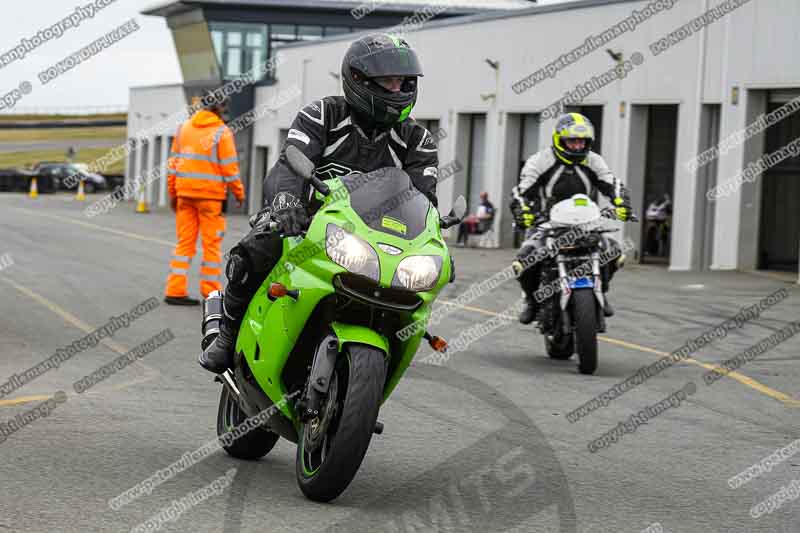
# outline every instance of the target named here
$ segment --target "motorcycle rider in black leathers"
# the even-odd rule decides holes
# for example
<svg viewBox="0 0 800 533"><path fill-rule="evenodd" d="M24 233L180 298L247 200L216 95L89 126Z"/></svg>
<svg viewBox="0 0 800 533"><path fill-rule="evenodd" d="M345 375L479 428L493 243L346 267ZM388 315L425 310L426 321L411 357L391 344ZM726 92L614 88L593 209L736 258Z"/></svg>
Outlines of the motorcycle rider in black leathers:
<svg viewBox="0 0 800 533"><path fill-rule="evenodd" d="M315 165L317 177L324 180L356 172L366 173L384 167L402 168L410 177L414 186L437 207L436 189L438 173L438 159L436 141L430 132L408 117L417 99L417 78L423 74L417 55L404 39L384 34L372 34L359 39L350 46L344 57L341 69L344 97L330 96L306 105L294 119L278 160L264 180L265 208L251 219L252 230L231 250L226 269L227 284L223 300L223 317L219 334L199 357L199 363L210 372L221 373L232 366L235 342L242 319L251 300L281 256L282 240L278 233L269 231L270 220L277 221L283 236L297 235L308 227L310 218L319 206L312 202L313 190L302 177L297 176L288 165L285 152L289 145L299 148Z"/></svg>
<svg viewBox="0 0 800 533"><path fill-rule="evenodd" d="M630 195L609 169L603 158L591 150L594 139L594 129L589 119L578 113L567 113L557 119L552 138L552 146L531 156L524 165L518 186L513 189L510 207L518 226L525 229L525 240L518 253L514 266L525 297L525 305L519 316L519 322L529 324L536 318L540 302L535 301L534 294L539 286L541 275L541 261L528 266L525 258L534 257L535 251L545 246L543 235L533 226L537 217L548 212L555 203L570 198L575 194L586 194L596 203L598 191L609 199L615 205L617 218L625 222L631 215ZM624 255L601 268L603 292L607 291L612 277L620 265ZM609 317L615 314L606 296L604 314ZM620 251L617 243L611 239L606 239L608 245Z"/></svg>

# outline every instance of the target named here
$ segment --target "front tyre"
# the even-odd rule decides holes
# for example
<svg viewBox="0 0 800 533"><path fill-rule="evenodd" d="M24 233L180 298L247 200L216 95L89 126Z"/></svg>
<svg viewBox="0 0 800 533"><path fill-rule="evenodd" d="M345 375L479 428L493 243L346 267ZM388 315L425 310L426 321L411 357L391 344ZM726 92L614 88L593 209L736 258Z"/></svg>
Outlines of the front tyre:
<svg viewBox="0 0 800 533"><path fill-rule="evenodd" d="M370 443L377 419L386 376L386 366L383 352L367 345L349 344L338 360L330 386L330 395L323 408L322 416L331 413L331 420L308 422L301 427L296 458L296 476L299 487L306 497L314 501L327 502L336 498L346 489L358 471ZM320 428L323 423L324 436L315 434ZM309 442L316 444L313 450L306 449Z"/></svg>
<svg viewBox="0 0 800 533"><path fill-rule="evenodd" d="M573 315L575 330L575 346L579 359L578 368L580 373L592 375L596 371L598 362L597 345L597 306L595 296L592 289L580 289L572 292Z"/></svg>
<svg viewBox="0 0 800 533"><path fill-rule="evenodd" d="M223 449L230 455L236 458L248 460L258 459L269 453L279 439L279 435L260 427L250 431L236 439L228 446L222 445ZM217 435L221 436L243 422L247 417L227 388L223 385L220 400L217 422Z"/></svg>
<svg viewBox="0 0 800 533"><path fill-rule="evenodd" d="M558 325L557 328L559 332L552 336L545 335L545 343L548 356L553 359L560 360L567 360L571 358L574 353L574 343L572 334L564 334L560 331L562 326Z"/></svg>

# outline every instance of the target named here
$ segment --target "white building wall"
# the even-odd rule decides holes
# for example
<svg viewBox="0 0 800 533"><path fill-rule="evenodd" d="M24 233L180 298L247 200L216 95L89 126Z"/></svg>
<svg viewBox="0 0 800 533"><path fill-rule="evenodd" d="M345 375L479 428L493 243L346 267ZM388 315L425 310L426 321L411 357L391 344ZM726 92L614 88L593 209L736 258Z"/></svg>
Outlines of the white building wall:
<svg viewBox="0 0 800 533"><path fill-rule="evenodd" d="M146 176L157 168L162 169L162 177L157 180L148 182L144 190L144 199L148 204L162 206L167 205L166 182L166 158L169 152L169 145L165 146L168 136L174 136L178 126L186 117L187 102L181 85L132 88L130 92L129 112L127 134L128 139L139 138L146 139L150 145L145 164L141 165L139 154L136 158L137 163L133 171L126 167L126 183L136 176ZM161 137L161 146L155 141ZM156 148L160 148L156 154Z"/></svg>
<svg viewBox="0 0 800 533"><path fill-rule="evenodd" d="M684 164L697 154L701 104L722 103L720 138L747 126L748 90L800 86L800 63L794 59L800 40L796 27L800 16L800 3L795 0L752 0L722 20L657 56L653 56L648 45L719 3L715 0L678 0L675 5L531 89L516 95L511 85L584 41L589 34L598 34L648 4L649 0L589 5L579 2L569 5L543 7L512 17L489 19L474 17L467 23L434 22L406 36L420 55L426 74L420 83L420 97L412 116L421 119L437 119L448 134L440 143L440 164L468 156L457 151L459 113L487 113L487 172L493 179L488 186L491 199L502 209L498 223L507 225L507 191L503 185L506 153L507 113L538 113L567 91L614 66L604 47L622 52L627 59L638 50L646 61L626 77L584 99L583 105L603 105L603 151L611 168L625 181L630 173L642 173L642 165L635 157L642 135L642 124L631 124L636 105L673 104L680 105L675 173L675 204L671 268L678 270L697 268L693 263L696 229L695 213L700 200L695 176ZM350 41L343 39L287 47L281 52L285 60L278 69L278 85L256 89L256 107L266 102L281 90L297 85L303 91L303 102L296 101L259 121L255 126L254 145L269 147L269 164L273 165L280 149L279 130L288 128L301 104L330 94L341 94L340 83L333 75L340 71L341 58ZM758 219L753 200L738 192L715 203L716 226L712 269L751 268L756 243L751 224ZM156 117L185 105L180 87L132 91L131 108L144 116L129 127L129 137ZM742 169L745 159L745 146L728 151L719 161L718 183L722 183ZM447 180L439 190L443 210L449 209L456 180ZM548 146L553 120L541 121L540 148ZM731 103L731 89L737 85L741 90L738 106ZM484 60L500 61L498 74ZM620 117L620 102L626 103L625 117ZM742 220L751 226L743 235Z"/></svg>

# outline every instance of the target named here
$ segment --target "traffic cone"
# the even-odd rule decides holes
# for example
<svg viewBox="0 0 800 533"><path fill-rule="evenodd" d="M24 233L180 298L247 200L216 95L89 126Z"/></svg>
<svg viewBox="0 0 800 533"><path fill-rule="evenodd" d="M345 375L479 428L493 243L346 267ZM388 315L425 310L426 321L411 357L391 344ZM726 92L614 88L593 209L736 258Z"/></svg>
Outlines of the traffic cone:
<svg viewBox="0 0 800 533"><path fill-rule="evenodd" d="M144 197L144 191L141 191L139 197L137 204L136 211L136 213L148 213L149 211L147 204Z"/></svg>
<svg viewBox="0 0 800 533"><path fill-rule="evenodd" d="M84 180L80 179L79 185L75 199L78 201L82 201L86 199L85 193L84 190Z"/></svg>
<svg viewBox="0 0 800 533"><path fill-rule="evenodd" d="M37 178L32 176L31 180L31 184L29 193L29 197L32 198L37 198L38 196Z"/></svg>

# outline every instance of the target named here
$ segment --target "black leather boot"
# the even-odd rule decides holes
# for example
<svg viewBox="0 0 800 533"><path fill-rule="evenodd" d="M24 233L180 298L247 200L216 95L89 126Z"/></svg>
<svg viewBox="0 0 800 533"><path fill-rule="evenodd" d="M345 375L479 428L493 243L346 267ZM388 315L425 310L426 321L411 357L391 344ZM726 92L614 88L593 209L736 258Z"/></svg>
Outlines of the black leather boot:
<svg viewBox="0 0 800 533"><path fill-rule="evenodd" d="M225 318L221 321L219 334L214 340L201 354L198 359L199 364L208 371L218 374L222 373L233 366L233 359L236 337L238 333L238 328L235 328L228 319Z"/></svg>
<svg viewBox="0 0 800 533"><path fill-rule="evenodd" d="M607 293L604 293L604 299L605 303L604 308L604 316L606 317L610 317L614 316L615 312L608 298Z"/></svg>
<svg viewBox="0 0 800 533"><path fill-rule="evenodd" d="M249 295L237 295L232 292L229 285L226 289L223 299L223 316L219 327L221 332L214 340L201 354L198 359L199 364L208 371L219 374L232 367L236 341L240 325L250 299Z"/></svg>
<svg viewBox="0 0 800 533"><path fill-rule="evenodd" d="M525 300L524 306L522 310L519 315L519 322L523 324L528 324L532 323L535 319L538 311L538 307L535 301L531 297L526 297Z"/></svg>

